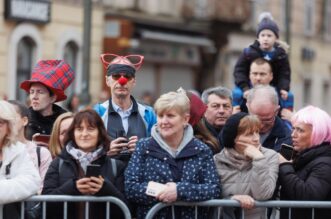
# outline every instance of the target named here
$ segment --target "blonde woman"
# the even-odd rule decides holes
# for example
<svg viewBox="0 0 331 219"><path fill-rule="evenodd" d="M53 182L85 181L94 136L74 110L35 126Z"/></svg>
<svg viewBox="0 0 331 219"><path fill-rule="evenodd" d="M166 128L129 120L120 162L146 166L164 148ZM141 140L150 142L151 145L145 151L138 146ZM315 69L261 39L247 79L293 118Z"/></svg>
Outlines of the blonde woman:
<svg viewBox="0 0 331 219"><path fill-rule="evenodd" d="M71 124L73 120L73 113L71 112L67 112L62 114L55 120L51 134L49 144L49 149L53 158L57 157L60 153L62 149L64 146L64 140L67 133L67 131Z"/></svg>
<svg viewBox="0 0 331 219"><path fill-rule="evenodd" d="M41 183L41 180L39 174L26 150L26 146L24 144L17 141L17 129L16 131L17 114L14 106L6 101L1 100L0 103L0 189L0 214L0 218L20 218L20 212L18 207L13 204L7 204L10 203L17 202L27 198L37 193Z"/></svg>
<svg viewBox="0 0 331 219"><path fill-rule="evenodd" d="M137 219L145 218L148 211L152 206L158 202L171 203L179 201L197 202L220 197L220 185L217 174L215 165L212 158L212 152L208 146L194 137L193 129L189 123L190 113L190 102L185 92L169 92L161 96L156 102L154 106L157 116L157 124L153 126L150 138L145 138L138 141L136 149L132 156L125 173L125 190L127 198L134 203L138 205L137 210ZM194 217L194 207L175 208L176 218L188 219ZM156 194L145 195L148 184L152 185L154 183L158 183L162 184L163 189ZM207 218L207 213L206 209L198 209L198 218ZM171 215L171 210L167 208L158 214L163 218Z"/></svg>

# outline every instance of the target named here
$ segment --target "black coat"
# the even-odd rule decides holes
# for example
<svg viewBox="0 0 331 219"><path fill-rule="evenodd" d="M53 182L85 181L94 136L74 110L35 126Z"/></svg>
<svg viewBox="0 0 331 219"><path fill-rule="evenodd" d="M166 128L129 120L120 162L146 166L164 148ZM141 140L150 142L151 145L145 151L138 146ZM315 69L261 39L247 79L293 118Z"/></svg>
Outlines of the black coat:
<svg viewBox="0 0 331 219"><path fill-rule="evenodd" d="M244 91L248 90L250 86L249 71L250 73L250 66L253 61L258 58L263 58L263 54L258 41L256 41L243 51L238 60L235 66L234 71L235 84L239 87ZM275 53L274 58L270 62L272 66L273 74L273 80L271 81L271 85L275 86L278 91L282 89L288 91L290 90L291 71L287 53L280 45L276 43L274 47L275 47Z"/></svg>
<svg viewBox="0 0 331 219"><path fill-rule="evenodd" d="M322 144L308 149L298 154L293 163L284 163L280 165L279 174L279 179L281 186L281 200L296 200L327 201L331 201L331 145L327 142ZM292 209L292 219L308 219L312 218L312 213L311 209ZM315 208L315 219L319 219L330 218L331 214L331 209ZM281 209L281 218L288 218L288 209Z"/></svg>
<svg viewBox="0 0 331 219"><path fill-rule="evenodd" d="M53 195L83 195L76 189L76 180L79 179L79 174L80 168L78 164L70 154L64 149L59 156L54 160L52 162L46 174L42 194ZM101 164L101 174L104 178L104 182L103 186L99 192L94 195L96 196L113 196L127 203L127 202L124 196L124 175L125 165L120 161L116 159L117 172L115 177L113 172L111 159L105 154L101 157L93 162L93 164ZM106 203L90 203L90 218L105 218L106 207ZM57 203L53 204L48 204L47 213L47 218L59 218L58 216L63 214L63 203ZM68 203L68 219L74 219L79 218L79 213L83 205L78 206L81 203ZM124 218L119 208L111 204L110 214L112 218ZM64 160L60 165L60 159Z"/></svg>
<svg viewBox="0 0 331 219"><path fill-rule="evenodd" d="M29 122L27 128L27 138L31 141L33 134L38 133L50 135L55 121L58 116L67 111L55 104L53 104L53 114L49 116L44 117L38 112L33 110L31 106L29 109Z"/></svg>

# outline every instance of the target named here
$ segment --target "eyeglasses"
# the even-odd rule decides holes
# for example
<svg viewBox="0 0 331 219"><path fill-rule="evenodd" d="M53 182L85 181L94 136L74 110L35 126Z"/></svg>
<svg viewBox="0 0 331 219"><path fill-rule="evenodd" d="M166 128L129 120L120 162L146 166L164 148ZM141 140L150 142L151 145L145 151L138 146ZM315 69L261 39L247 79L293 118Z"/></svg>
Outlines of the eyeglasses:
<svg viewBox="0 0 331 219"><path fill-rule="evenodd" d="M100 57L105 69L107 69L109 65L114 64L125 64L134 67L136 71L137 70L140 68L143 62L144 58L144 56L134 54L125 56L121 56L114 54L101 54Z"/></svg>
<svg viewBox="0 0 331 219"><path fill-rule="evenodd" d="M120 79L122 75L124 77L129 81L133 79L133 76L125 74L112 74L111 76L113 80L117 80L115 81L119 80L119 77Z"/></svg>

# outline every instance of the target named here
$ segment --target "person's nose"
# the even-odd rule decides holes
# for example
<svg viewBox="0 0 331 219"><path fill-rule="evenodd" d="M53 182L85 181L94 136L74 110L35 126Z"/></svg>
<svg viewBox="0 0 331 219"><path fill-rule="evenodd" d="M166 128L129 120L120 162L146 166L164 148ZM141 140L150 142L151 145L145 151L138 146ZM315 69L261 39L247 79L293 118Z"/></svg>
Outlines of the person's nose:
<svg viewBox="0 0 331 219"><path fill-rule="evenodd" d="M260 137L259 133L254 133L253 138L252 139L254 143L258 143L260 139Z"/></svg>
<svg viewBox="0 0 331 219"><path fill-rule="evenodd" d="M296 138L297 136L297 134L295 130L293 130L291 134L292 139L293 138Z"/></svg>

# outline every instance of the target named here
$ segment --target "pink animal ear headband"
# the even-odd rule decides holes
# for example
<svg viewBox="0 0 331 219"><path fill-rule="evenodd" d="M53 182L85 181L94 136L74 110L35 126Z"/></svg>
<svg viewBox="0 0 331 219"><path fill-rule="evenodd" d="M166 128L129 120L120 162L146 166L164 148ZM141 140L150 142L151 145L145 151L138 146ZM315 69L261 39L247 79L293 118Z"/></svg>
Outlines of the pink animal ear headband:
<svg viewBox="0 0 331 219"><path fill-rule="evenodd" d="M112 76L113 80L117 80L118 81L120 85L124 86L127 82L131 80L135 77L135 73L141 66L143 62L144 58L144 56L140 55L133 55L121 56L114 54L101 54L101 60L103 64L105 69L107 70L107 74L108 76Z"/></svg>

